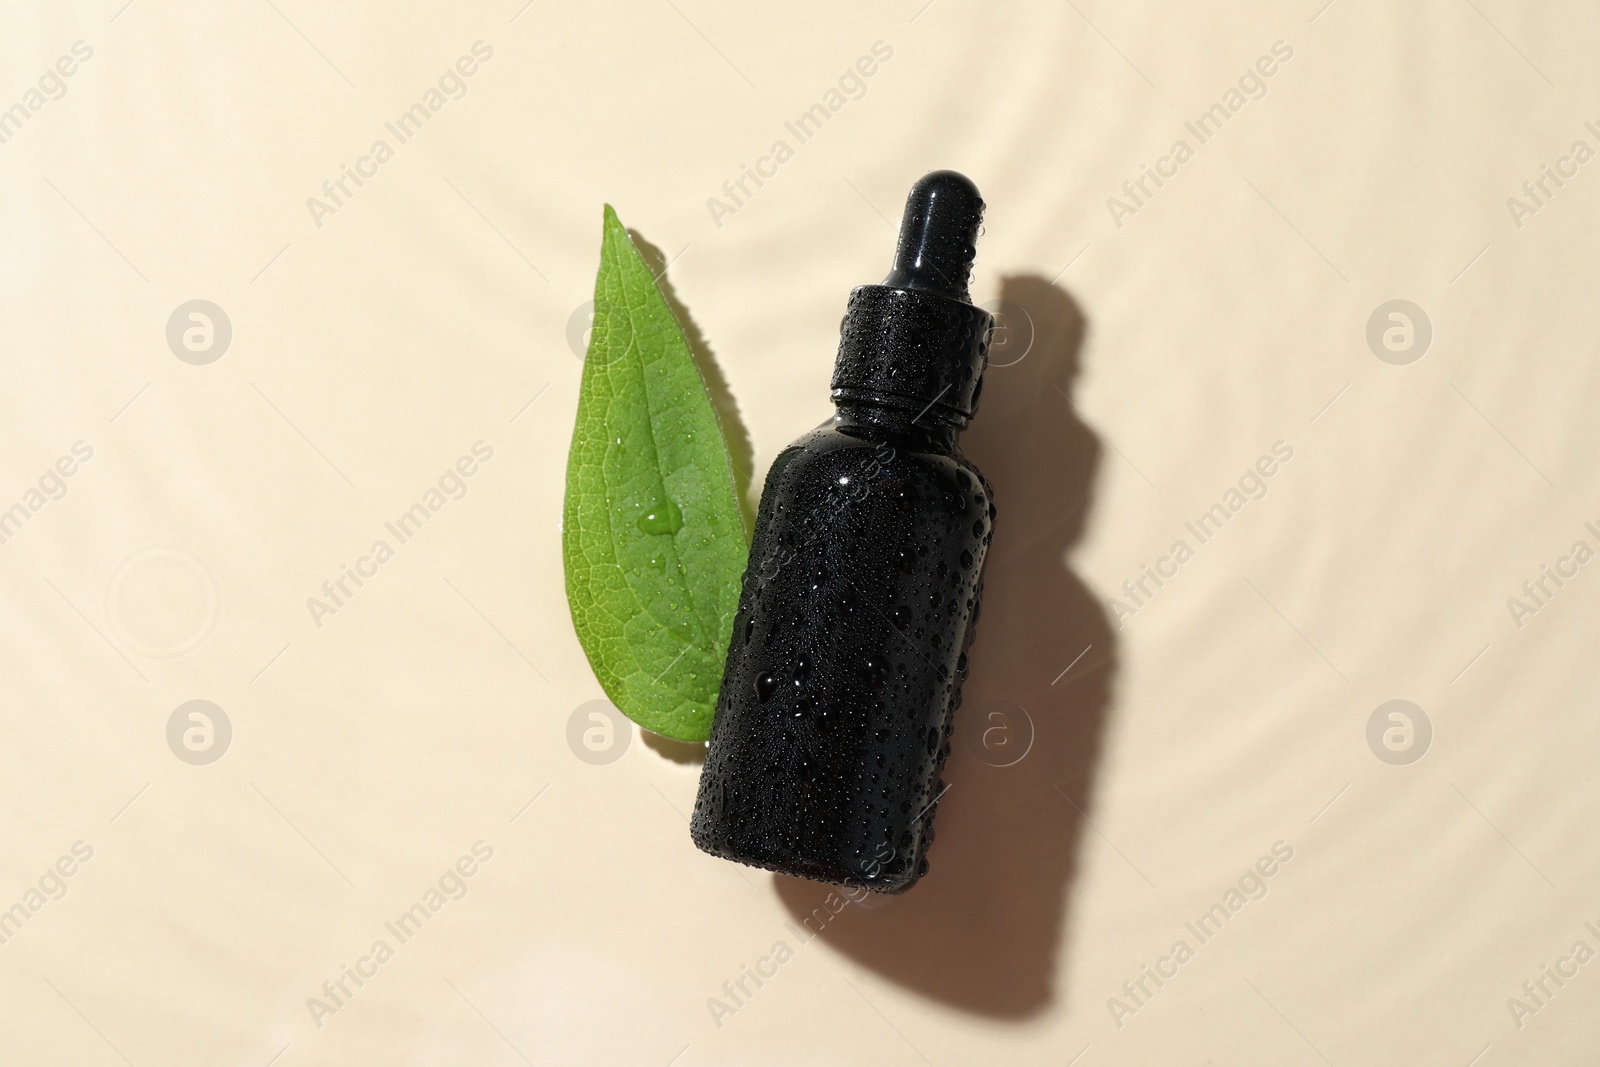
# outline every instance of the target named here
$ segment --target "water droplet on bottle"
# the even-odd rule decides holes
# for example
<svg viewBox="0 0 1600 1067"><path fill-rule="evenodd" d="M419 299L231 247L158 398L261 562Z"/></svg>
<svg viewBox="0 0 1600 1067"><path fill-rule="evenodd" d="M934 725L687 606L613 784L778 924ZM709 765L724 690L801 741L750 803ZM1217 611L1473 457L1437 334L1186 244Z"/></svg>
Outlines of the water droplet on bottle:
<svg viewBox="0 0 1600 1067"><path fill-rule="evenodd" d="M963 549L960 558L961 566L965 569L970 569L974 563L974 558L969 550Z"/></svg>
<svg viewBox="0 0 1600 1067"><path fill-rule="evenodd" d="M769 700L776 689L780 680L774 673L764 673L755 680L755 690L759 701L764 704Z"/></svg>
<svg viewBox="0 0 1600 1067"><path fill-rule="evenodd" d="M869 660L865 661L863 673L867 686L872 689L881 689L887 681L887 666L881 661Z"/></svg>

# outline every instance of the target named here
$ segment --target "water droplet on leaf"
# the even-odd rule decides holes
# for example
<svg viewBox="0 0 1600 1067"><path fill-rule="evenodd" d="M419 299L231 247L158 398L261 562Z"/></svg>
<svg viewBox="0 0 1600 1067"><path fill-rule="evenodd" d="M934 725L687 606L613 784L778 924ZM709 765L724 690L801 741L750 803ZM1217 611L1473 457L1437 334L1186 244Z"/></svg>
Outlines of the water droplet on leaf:
<svg viewBox="0 0 1600 1067"><path fill-rule="evenodd" d="M681 528L683 524L682 514L677 505L669 499L661 503L646 508L639 516L636 523L639 530L647 534L662 535L676 534Z"/></svg>

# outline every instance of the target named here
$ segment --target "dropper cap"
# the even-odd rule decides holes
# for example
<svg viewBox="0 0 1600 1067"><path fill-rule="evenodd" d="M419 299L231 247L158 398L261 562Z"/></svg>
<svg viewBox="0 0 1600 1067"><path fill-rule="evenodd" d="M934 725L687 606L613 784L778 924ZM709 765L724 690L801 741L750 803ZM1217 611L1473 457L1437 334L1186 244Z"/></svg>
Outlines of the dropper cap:
<svg viewBox="0 0 1600 1067"><path fill-rule="evenodd" d="M884 285L933 292L956 300L967 301L970 272L976 255L976 242L985 206L974 183L955 171L942 170L929 173L912 187L906 202L894 262Z"/></svg>
<svg viewBox="0 0 1600 1067"><path fill-rule="evenodd" d="M963 426L975 413L993 320L989 313L971 304L968 289L984 205L974 183L954 171L934 171L916 183L908 195L893 264L883 284L859 286L852 292L843 322L832 387L834 402L856 400L915 410L919 416Z"/></svg>

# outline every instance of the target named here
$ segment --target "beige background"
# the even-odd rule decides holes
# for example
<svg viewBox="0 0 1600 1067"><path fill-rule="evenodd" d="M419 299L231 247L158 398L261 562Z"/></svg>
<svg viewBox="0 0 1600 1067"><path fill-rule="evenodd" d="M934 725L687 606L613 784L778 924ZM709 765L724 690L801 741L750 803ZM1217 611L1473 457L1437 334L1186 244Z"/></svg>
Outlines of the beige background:
<svg viewBox="0 0 1600 1067"><path fill-rule="evenodd" d="M0 11L0 108L19 102L78 40L94 52L0 149L7 416L0 422L0 508L17 503L78 440L94 454L0 549L2 908L63 885L0 949L1 1060L9 1064L963 1064L1577 1064L1593 1053L1600 965L1586 964L1519 1026L1506 1002L1599 926L1593 566L1517 625L1506 602L1600 523L1593 246L1600 176L1591 162L1518 227L1506 202L1600 120L1593 7L1490 0L981 5L945 0L797 6L760 15L703 0L316 6L299 0L111 0ZM809 942L793 931L826 891L704 857L686 835L698 767L677 747L633 741L611 765L583 763L565 740L573 710L601 695L573 635L563 597L557 518L581 366L567 335L593 285L603 200L658 251L738 410L728 430L759 477L780 447L828 415L827 377L848 288L882 277L905 188L936 166L965 170L990 202L975 295L1022 307L1036 335L1023 361L993 371L968 451L995 480L1001 511L966 710L1021 706L1037 737L1014 767L958 745L928 878L905 897L847 909ZM314 622L306 604L480 440L494 457L335 614ZM1294 450L1266 487L1120 627L1106 601L1172 546L1277 441ZM893 58L720 226L706 204L880 40ZM316 1020L307 1004L479 840L494 856L335 1013ZM493 58L319 228L306 206L481 39ZM232 321L232 345L208 366L179 361L164 339L168 316L190 299L213 300ZM1434 339L1419 362L1390 366L1367 347L1368 316L1397 297L1424 308ZM167 747L168 718L194 698L223 707L234 734L220 761L192 767ZM1434 730L1424 758L1394 767L1368 747L1368 717L1388 699L1415 701ZM1294 53L1208 144L1184 130L1280 40ZM1294 856L1203 946L1185 929L1278 842ZM1119 228L1106 202L1181 137L1198 151ZM781 941L794 955L719 1027L707 1003ZM1107 1004L1181 938L1196 954L1131 1014ZM94 855L59 884L45 873L80 840Z"/></svg>

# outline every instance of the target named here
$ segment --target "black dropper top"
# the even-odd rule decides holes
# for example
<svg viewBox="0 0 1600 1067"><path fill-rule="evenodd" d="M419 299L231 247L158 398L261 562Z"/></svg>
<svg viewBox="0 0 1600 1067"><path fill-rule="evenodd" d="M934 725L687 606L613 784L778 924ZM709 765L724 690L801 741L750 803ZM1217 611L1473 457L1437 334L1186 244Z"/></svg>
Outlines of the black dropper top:
<svg viewBox="0 0 1600 1067"><path fill-rule="evenodd" d="M894 262L884 284L902 288L929 291L957 300L968 301L968 285L984 204L975 185L963 175L951 170L931 171L911 188L905 205Z"/></svg>
<svg viewBox="0 0 1600 1067"><path fill-rule="evenodd" d="M924 421L942 421L960 428L975 414L993 321L988 312L971 304L968 289L984 204L973 182L954 171L935 171L918 180L908 195L892 269L882 285L860 285L851 294L843 322L831 393L836 403L859 402L905 409Z"/></svg>

